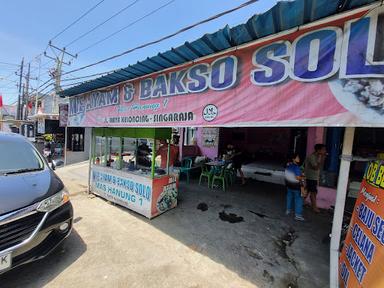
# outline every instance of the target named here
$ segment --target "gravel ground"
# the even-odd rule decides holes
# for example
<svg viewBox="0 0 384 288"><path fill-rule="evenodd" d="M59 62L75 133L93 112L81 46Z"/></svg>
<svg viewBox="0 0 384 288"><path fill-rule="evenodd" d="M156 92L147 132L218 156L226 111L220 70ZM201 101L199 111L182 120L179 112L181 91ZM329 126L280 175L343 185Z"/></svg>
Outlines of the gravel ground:
<svg viewBox="0 0 384 288"><path fill-rule="evenodd" d="M58 168L57 173L63 180L71 193L75 212L74 227L73 232L60 248L44 259L18 268L0 277L0 287L176 287L289 287L328 287L329 259L329 244L322 244L322 238L329 233L331 216L326 212L316 215L306 210L307 223L299 223L284 215L284 190L280 186L250 181L245 187L233 186L225 193L218 190L211 190L192 181L188 186L182 182L180 188L180 201L178 207L150 221L139 215L94 196L86 194L87 186L87 163ZM227 220L238 223L231 223L223 220Z"/></svg>

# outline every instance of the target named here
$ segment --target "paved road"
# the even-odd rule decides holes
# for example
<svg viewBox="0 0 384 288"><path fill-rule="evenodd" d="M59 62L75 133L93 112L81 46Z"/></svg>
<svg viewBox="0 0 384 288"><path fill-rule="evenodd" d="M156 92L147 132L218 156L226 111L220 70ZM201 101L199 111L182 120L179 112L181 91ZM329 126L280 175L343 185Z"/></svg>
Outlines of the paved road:
<svg viewBox="0 0 384 288"><path fill-rule="evenodd" d="M0 277L0 288L29 287L155 287L254 287L254 285L243 279L235 273L224 266L197 252L195 247L189 247L153 226L150 222L142 217L128 211L112 205L101 199L89 196L85 193L87 185L87 165L81 164L58 169L57 172L70 190L75 211L74 228L72 233L62 246L47 258L18 268Z"/></svg>

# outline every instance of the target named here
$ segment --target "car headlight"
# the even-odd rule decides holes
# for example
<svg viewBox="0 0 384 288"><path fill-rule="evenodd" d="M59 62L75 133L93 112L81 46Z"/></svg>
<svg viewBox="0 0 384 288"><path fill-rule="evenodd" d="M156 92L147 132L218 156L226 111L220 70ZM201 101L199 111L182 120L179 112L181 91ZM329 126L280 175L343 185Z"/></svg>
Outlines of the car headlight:
<svg viewBox="0 0 384 288"><path fill-rule="evenodd" d="M69 201L69 195L68 190L64 189L57 193L52 196L41 201L36 210L40 212L48 212L52 211L56 209L64 204Z"/></svg>

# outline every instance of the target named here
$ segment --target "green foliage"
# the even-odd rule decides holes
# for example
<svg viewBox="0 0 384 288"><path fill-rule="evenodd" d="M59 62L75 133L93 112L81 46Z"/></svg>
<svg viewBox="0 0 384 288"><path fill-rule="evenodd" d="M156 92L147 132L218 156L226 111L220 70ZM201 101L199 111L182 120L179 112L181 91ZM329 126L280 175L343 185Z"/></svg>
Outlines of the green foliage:
<svg viewBox="0 0 384 288"><path fill-rule="evenodd" d="M46 142L52 142L53 140L53 136L54 138L53 134L45 134L44 133L43 138Z"/></svg>

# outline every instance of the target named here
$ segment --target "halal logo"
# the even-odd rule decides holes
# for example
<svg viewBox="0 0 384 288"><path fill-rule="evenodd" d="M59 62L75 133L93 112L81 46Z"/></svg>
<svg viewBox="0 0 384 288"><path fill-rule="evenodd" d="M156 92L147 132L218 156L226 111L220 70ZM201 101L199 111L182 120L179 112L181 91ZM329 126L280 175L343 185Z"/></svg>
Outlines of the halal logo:
<svg viewBox="0 0 384 288"><path fill-rule="evenodd" d="M211 104L209 104L205 106L202 113L203 119L209 122L212 121L217 117L218 113L218 109L215 105Z"/></svg>

